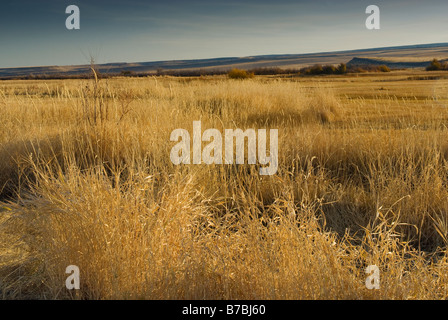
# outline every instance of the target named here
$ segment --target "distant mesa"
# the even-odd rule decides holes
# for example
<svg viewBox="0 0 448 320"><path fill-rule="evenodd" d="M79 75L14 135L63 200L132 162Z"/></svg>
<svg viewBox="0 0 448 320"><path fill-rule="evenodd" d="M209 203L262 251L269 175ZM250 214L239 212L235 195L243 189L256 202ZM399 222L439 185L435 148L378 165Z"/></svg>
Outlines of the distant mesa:
<svg viewBox="0 0 448 320"><path fill-rule="evenodd" d="M425 61L406 61L405 57L402 61L390 61L386 59L365 58L355 57L347 63L348 68L349 67L377 66L384 65L392 69L397 69L420 68L425 68L430 64L432 59ZM443 60L439 60L442 62L448 61L448 59Z"/></svg>

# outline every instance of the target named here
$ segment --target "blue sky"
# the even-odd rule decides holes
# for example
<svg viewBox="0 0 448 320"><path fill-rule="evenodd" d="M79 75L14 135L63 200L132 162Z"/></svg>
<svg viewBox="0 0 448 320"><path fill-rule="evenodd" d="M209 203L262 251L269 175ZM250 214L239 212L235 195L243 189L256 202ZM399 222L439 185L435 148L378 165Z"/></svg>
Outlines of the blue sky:
<svg viewBox="0 0 448 320"><path fill-rule="evenodd" d="M311 1L289 0L267 1L261 0L231 1L200 0L192 1L166 0L162 1L70 0L33 0L2 0L0 4L0 67L86 64L93 55L97 63L118 62L133 62L257 55L264 54L288 54L333 51L414 44L448 42L448 0L419 1L415 0L367 0ZM365 26L365 8L371 4L378 5L381 11L381 30L367 30ZM65 8L72 4L79 6L81 14L81 30L69 30L65 28L66 13Z"/></svg>

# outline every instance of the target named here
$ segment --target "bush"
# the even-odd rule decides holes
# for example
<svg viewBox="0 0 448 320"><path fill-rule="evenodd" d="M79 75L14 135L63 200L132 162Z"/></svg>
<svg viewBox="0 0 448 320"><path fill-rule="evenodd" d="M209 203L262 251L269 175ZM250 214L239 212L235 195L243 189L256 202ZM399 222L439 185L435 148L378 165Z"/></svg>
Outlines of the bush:
<svg viewBox="0 0 448 320"><path fill-rule="evenodd" d="M305 68L304 70L305 74L318 75L323 73L323 66L319 64L317 64L309 68Z"/></svg>
<svg viewBox="0 0 448 320"><path fill-rule="evenodd" d="M122 70L120 73L121 76L132 76L133 74L133 72L129 70Z"/></svg>
<svg viewBox="0 0 448 320"><path fill-rule="evenodd" d="M391 71L389 67L385 65L382 65L378 67L378 71L383 72L389 72Z"/></svg>
<svg viewBox="0 0 448 320"><path fill-rule="evenodd" d="M341 63L338 67L337 69L337 73L341 74L345 74L347 71L347 67L345 63Z"/></svg>
<svg viewBox="0 0 448 320"><path fill-rule="evenodd" d="M426 71L431 71L444 70L448 70L448 66L446 62L442 64L439 60L435 59L433 59L429 66L426 67Z"/></svg>
<svg viewBox="0 0 448 320"><path fill-rule="evenodd" d="M336 68L332 65L325 65L323 68L323 73L326 74L335 74L336 72Z"/></svg>
<svg viewBox="0 0 448 320"><path fill-rule="evenodd" d="M243 79L252 78L254 77L254 73L250 73L245 70L237 69L238 68L233 68L232 70L228 72L228 77L231 79Z"/></svg>

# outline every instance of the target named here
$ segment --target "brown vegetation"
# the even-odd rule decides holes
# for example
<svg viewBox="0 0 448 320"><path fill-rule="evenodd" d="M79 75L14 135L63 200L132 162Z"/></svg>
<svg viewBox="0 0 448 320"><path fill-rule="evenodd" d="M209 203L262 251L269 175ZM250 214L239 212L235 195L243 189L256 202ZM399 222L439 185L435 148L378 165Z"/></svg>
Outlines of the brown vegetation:
<svg viewBox="0 0 448 320"><path fill-rule="evenodd" d="M149 77L94 80L20 81L0 82L0 190L3 201L0 205L0 297L5 299L28 298L51 299L394 299L446 299L448 290L448 266L446 250L448 235L448 145L446 80L408 81L388 81L393 75L373 75L361 78L347 76L333 79L255 77L246 81L232 81L224 77L190 78ZM169 159L171 131L177 128L191 129L193 120L201 120L203 128L279 128L279 169L277 175L261 177L254 165L206 165L174 166ZM65 288L65 268L73 263L81 269L81 290L74 293ZM381 270L381 290L368 290L365 286L365 267L376 264Z"/></svg>
<svg viewBox="0 0 448 320"><path fill-rule="evenodd" d="M429 66L427 67L426 68L427 71L433 71L448 70L448 64L445 62L441 62L437 59L433 59Z"/></svg>

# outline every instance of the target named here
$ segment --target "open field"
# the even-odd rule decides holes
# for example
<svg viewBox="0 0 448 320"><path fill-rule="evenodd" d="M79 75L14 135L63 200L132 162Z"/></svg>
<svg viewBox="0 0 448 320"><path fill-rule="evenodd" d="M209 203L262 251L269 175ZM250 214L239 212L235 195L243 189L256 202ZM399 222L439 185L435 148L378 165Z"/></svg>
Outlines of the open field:
<svg viewBox="0 0 448 320"><path fill-rule="evenodd" d="M447 299L448 292L448 72L399 71L390 73L316 77L257 77L245 80L229 80L225 76L190 78L151 77L92 80L0 81L0 298L71 299ZM279 130L279 167L276 175L260 177L257 165L173 165L170 160L170 133L179 127L191 131L194 120L202 120L202 129L215 128L223 132L225 128L274 128ZM76 264L81 269L81 289L75 292L65 289L65 267ZM365 285L367 265L377 265L380 269L381 289L369 291Z"/></svg>

